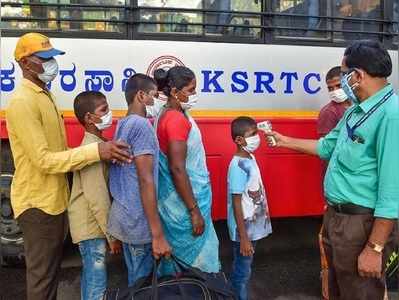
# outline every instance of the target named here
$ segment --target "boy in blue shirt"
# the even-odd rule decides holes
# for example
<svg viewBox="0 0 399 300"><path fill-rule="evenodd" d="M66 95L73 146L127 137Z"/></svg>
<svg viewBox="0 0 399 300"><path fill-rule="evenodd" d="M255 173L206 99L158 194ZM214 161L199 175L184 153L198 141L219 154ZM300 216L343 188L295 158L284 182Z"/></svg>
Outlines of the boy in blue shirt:
<svg viewBox="0 0 399 300"><path fill-rule="evenodd" d="M247 285L251 275L251 267L255 250L255 245L257 241L269 235L272 231L268 210L265 192L261 177L260 171L254 156L252 153L260 146L260 140L256 123L252 118L246 117L240 117L232 121L231 130L232 138L237 147L235 154L230 163L228 173L228 224L229 234L233 244L233 261L232 272L230 280L239 300L248 300L248 289Z"/></svg>
<svg viewBox="0 0 399 300"><path fill-rule="evenodd" d="M111 207L108 225L108 233L122 242L125 261L128 271L128 285L133 286L136 280L149 275L153 266L153 257L170 256L171 249L164 236L158 212L156 192L158 179L159 151L158 142L153 128L150 122L146 117L154 104L154 99L158 95L157 86L153 79L143 74L135 74L126 82L125 95L128 106L127 116L119 120L115 135L115 140L122 140L129 144L134 158L134 163L123 165L115 164L110 167L109 181L110 191L114 200Z"/></svg>

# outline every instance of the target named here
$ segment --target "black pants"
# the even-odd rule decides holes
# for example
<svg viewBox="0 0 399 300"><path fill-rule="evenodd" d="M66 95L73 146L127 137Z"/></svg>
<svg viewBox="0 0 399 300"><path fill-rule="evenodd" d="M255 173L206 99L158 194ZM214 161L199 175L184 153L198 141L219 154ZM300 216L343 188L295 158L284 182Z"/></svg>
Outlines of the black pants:
<svg viewBox="0 0 399 300"><path fill-rule="evenodd" d="M51 300L56 299L60 268L63 251L63 245L67 230L67 217L65 212L58 215L49 215L38 209L34 208L26 210L17 219L23 233L25 252L26 268L27 290L27 300Z"/></svg>
<svg viewBox="0 0 399 300"><path fill-rule="evenodd" d="M385 291L385 275L380 279L360 277L358 273L358 258L365 246L371 233L374 220L373 215L350 215L335 212L330 206L324 216L323 225L324 225L323 238L323 243L329 268L328 278L329 292L329 300L383 300ZM397 234L397 226L395 225L394 229L389 238L385 246L383 253L383 262L382 267L385 268L387 260L397 244L395 242L395 234Z"/></svg>

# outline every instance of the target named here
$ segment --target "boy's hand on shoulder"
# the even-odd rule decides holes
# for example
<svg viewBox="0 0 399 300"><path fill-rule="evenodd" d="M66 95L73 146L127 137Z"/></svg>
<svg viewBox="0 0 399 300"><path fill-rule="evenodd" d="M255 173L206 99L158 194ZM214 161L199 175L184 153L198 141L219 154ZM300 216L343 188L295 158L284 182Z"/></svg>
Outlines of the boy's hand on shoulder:
<svg viewBox="0 0 399 300"><path fill-rule="evenodd" d="M118 240L114 240L110 242L109 243L110 253L113 254L117 254L121 253L122 249L122 245L120 241Z"/></svg>
<svg viewBox="0 0 399 300"><path fill-rule="evenodd" d="M167 241L162 234L160 237L157 237L153 238L152 243L153 255L157 260L161 258L161 257L170 258L172 250L172 249Z"/></svg>
<svg viewBox="0 0 399 300"><path fill-rule="evenodd" d="M241 255L246 256L252 256L254 253L254 251L252 243L247 239L242 239L244 240L240 241L240 251Z"/></svg>
<svg viewBox="0 0 399 300"><path fill-rule="evenodd" d="M110 162L115 163L117 162L122 164L125 163L130 163L133 161L133 157L129 152L129 145L126 143L122 141L109 141L107 142L102 142L98 144L98 148L100 159L106 161L112 161Z"/></svg>

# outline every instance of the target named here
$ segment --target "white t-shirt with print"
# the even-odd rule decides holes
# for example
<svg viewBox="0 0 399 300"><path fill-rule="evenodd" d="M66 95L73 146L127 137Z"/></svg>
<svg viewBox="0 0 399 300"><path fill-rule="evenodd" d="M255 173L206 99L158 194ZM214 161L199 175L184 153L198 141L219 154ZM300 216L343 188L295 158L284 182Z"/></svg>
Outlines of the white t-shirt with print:
<svg viewBox="0 0 399 300"><path fill-rule="evenodd" d="M250 158L243 158L235 155L230 163L228 174L228 227L231 240L235 241L239 241L239 236L235 219L232 198L232 194L241 194L241 203L246 229L249 240L254 241L265 237L272 232L271 224L269 215L265 189L262 182L260 171L254 156Z"/></svg>

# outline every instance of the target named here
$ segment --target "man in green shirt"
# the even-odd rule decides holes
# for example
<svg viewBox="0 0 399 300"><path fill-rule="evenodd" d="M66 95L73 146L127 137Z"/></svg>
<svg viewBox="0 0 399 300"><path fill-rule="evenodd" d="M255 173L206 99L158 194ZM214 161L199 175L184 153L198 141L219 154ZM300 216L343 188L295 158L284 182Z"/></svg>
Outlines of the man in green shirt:
<svg viewBox="0 0 399 300"><path fill-rule="evenodd" d="M389 54L378 42L368 41L359 41L346 48L341 68L341 83L344 90L354 105L348 109L339 123L329 134L319 140L298 139L284 136L276 132L269 133L276 138L278 146L316 155L329 162L324 184L324 192L329 206L323 221L324 225L323 240L329 266L329 299L352 300L380 300L384 299L385 283L384 267L387 258L394 246L394 238L399 210L399 129L399 104L398 99L387 79L392 73L392 63Z"/></svg>

